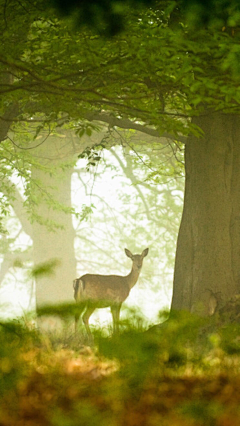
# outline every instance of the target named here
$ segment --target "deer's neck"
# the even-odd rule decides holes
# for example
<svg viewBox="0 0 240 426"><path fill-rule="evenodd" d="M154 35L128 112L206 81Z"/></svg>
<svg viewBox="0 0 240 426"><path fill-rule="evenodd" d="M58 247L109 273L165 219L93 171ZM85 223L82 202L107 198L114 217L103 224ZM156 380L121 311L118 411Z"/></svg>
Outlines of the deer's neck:
<svg viewBox="0 0 240 426"><path fill-rule="evenodd" d="M130 273L126 277L129 288L130 289L136 284L140 273L140 271L135 271L137 270L132 269Z"/></svg>

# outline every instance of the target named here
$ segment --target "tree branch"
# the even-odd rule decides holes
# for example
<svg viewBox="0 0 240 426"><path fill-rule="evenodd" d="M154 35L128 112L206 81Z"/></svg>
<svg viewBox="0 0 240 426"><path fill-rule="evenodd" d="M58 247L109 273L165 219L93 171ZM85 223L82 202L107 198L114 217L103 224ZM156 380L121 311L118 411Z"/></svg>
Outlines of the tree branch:
<svg viewBox="0 0 240 426"><path fill-rule="evenodd" d="M145 126L145 125L134 122L128 119L118 118L113 116L106 113L91 113L86 115L86 119L90 121L101 121L107 123L112 127L116 126L120 128L127 129L132 129L149 135L155 137L160 138L164 138L173 140L181 142L185 144L187 139L185 136L181 135L175 136L172 134L165 132L161 134L160 131L150 127Z"/></svg>
<svg viewBox="0 0 240 426"><path fill-rule="evenodd" d="M32 229L31 224L27 218L25 210L23 206L23 200L19 192L16 187L10 180L5 177L4 180L4 185L12 189L14 186L14 199L11 199L10 202L11 205L16 214L16 215L20 222L24 232L32 238ZM5 195L8 196L7 192Z"/></svg>
<svg viewBox="0 0 240 426"><path fill-rule="evenodd" d="M6 137L10 127L13 121L16 117L18 113L19 108L17 103L12 104L8 110L4 113L2 117L0 115L0 141L3 141Z"/></svg>
<svg viewBox="0 0 240 426"><path fill-rule="evenodd" d="M127 166L125 166L123 162L116 152L112 149L110 149L111 154L116 158L118 162L126 176L131 181L139 196L145 208L146 215L149 221L150 219L151 221L151 217L149 209L147 203L143 194L141 190L138 185L138 181L134 174L132 170L132 165L128 158L127 160L126 158L127 164Z"/></svg>

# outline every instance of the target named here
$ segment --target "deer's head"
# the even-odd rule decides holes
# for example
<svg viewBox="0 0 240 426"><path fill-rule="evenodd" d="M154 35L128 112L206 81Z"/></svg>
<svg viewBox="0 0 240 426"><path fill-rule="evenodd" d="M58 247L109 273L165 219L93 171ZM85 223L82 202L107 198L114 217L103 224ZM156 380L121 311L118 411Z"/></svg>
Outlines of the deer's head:
<svg viewBox="0 0 240 426"><path fill-rule="evenodd" d="M141 270L144 257L146 257L148 253L149 249L147 248L144 250L143 251L141 255L137 254L132 254L131 251L125 248L125 254L132 260L133 264L133 270L140 272Z"/></svg>

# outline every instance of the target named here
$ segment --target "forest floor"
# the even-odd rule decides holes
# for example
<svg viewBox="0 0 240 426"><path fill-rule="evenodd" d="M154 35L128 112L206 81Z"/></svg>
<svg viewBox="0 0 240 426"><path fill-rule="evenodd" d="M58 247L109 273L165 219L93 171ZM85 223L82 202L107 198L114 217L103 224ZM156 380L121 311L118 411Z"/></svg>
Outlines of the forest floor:
<svg viewBox="0 0 240 426"><path fill-rule="evenodd" d="M240 426L240 358L239 325L225 327L219 331L213 330L199 334L198 324L192 320L172 326L163 332L152 331L147 333L131 330L127 331L115 339L96 335L94 345L84 344L81 337L69 336L67 340L37 334L15 325L1 325L0 370L0 426L162 426Z"/></svg>

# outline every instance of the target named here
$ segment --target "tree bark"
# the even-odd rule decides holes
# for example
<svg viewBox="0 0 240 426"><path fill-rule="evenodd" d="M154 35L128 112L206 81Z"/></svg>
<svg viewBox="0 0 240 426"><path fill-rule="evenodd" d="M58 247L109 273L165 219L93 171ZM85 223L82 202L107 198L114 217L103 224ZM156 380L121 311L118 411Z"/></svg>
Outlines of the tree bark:
<svg viewBox="0 0 240 426"><path fill-rule="evenodd" d="M176 256L172 305L172 309L185 310L205 315L211 315L231 297L240 292L240 121L238 116L219 113L207 113L193 120L204 132L204 136L200 138L191 136L186 144L185 155L186 178L184 204L182 219L179 232Z"/></svg>

